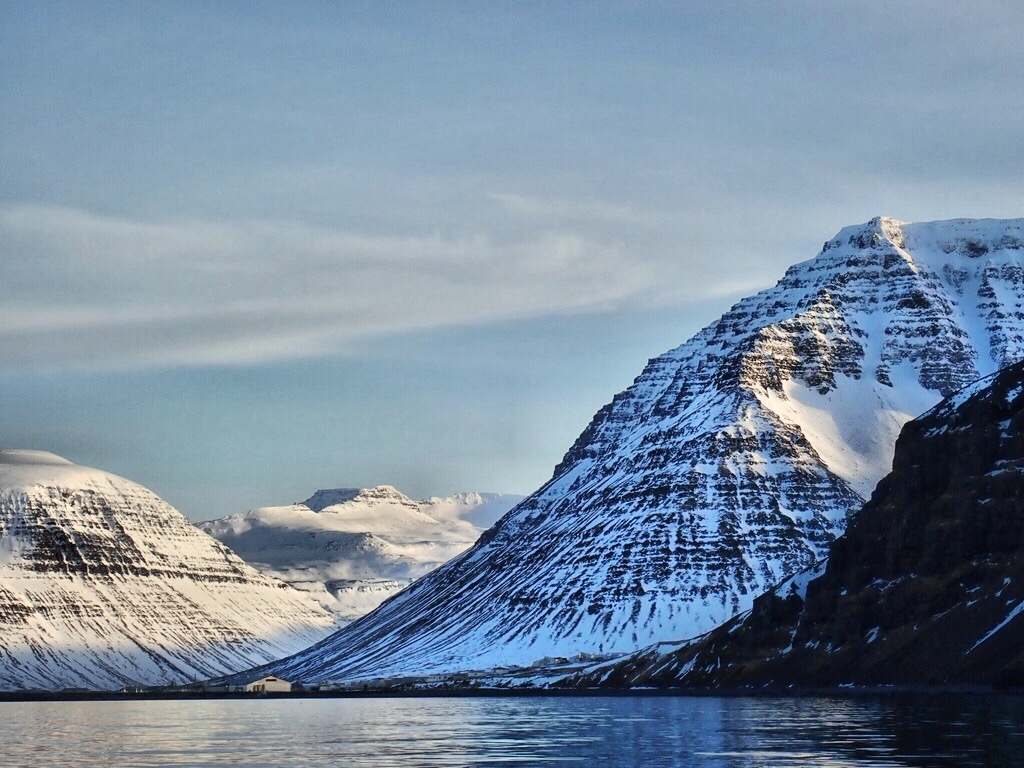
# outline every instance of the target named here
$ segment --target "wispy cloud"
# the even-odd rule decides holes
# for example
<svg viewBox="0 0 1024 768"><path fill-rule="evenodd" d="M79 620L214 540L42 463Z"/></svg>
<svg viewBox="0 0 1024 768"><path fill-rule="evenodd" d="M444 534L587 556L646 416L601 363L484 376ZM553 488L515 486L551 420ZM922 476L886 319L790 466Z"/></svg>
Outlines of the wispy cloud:
<svg viewBox="0 0 1024 768"><path fill-rule="evenodd" d="M489 196L511 213L522 216L549 220L582 221L593 223L608 223L647 226L665 224L666 214L634 208L627 205L588 200L584 201L577 200L549 199L511 193L493 193Z"/></svg>
<svg viewBox="0 0 1024 768"><path fill-rule="evenodd" d="M84 368L127 368L203 364L245 364L340 353L351 344L376 336L455 325L477 325L556 314L612 311L641 302L664 304L695 296L693 285L682 279L682 265L656 253L635 254L580 227L533 227L518 236L466 235L372 236L289 221L134 220L59 207L11 206L0 208L0 359L5 370ZM562 213L601 215L600 206L562 206ZM502 202L523 206L525 198L505 197ZM716 286L701 285L703 296Z"/></svg>

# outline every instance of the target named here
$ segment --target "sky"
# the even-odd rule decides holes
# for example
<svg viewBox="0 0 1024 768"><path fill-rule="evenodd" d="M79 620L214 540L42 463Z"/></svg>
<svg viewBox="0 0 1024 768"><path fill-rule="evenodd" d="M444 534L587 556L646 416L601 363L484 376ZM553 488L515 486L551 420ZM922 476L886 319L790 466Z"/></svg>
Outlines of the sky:
<svg viewBox="0 0 1024 768"><path fill-rule="evenodd" d="M319 488L390 484L417 498L468 490L528 493L540 486L598 408L631 383L648 359L678 345L744 296L774 284L789 265L811 258L839 228L886 214L906 221L1024 216L1024 11L1018 2L188 2L59 2L2 0L0 12L0 446L46 450L142 482L196 521L306 498Z"/></svg>

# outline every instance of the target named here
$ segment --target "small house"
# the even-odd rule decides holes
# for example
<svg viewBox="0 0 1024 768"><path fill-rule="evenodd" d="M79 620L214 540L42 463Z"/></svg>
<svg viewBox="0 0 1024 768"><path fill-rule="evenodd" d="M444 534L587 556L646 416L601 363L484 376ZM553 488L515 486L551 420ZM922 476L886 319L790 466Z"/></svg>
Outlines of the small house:
<svg viewBox="0 0 1024 768"><path fill-rule="evenodd" d="M268 693L291 692L292 688L292 683L274 676L267 676L246 684L244 688L245 692L262 693Z"/></svg>

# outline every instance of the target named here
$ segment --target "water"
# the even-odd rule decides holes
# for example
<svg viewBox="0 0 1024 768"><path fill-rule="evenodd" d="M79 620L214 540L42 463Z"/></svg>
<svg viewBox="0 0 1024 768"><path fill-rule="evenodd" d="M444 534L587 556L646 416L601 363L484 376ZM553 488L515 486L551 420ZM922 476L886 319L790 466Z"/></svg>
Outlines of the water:
<svg viewBox="0 0 1024 768"><path fill-rule="evenodd" d="M1016 766L1024 763L1024 699L1013 697L923 696L878 698L796 698L790 699L653 697L291 699L0 703L0 765L60 768L179 766L365 766L406 768L460 766L694 766L705 768L815 766L843 767L936 766Z"/></svg>

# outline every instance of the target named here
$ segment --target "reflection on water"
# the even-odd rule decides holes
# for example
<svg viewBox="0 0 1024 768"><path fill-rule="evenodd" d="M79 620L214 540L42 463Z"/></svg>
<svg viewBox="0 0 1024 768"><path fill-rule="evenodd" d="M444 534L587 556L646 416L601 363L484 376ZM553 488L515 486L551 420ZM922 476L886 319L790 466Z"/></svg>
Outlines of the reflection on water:
<svg viewBox="0 0 1024 768"><path fill-rule="evenodd" d="M598 765L603 768L675 766L784 768L788 766L1017 766L1024 747L1024 700L1014 697L905 696L885 698L714 698L658 697L309 699L0 703L0 765L66 768L82 766L209 766L232 765L285 766L332 765L414 768L425 766Z"/></svg>

